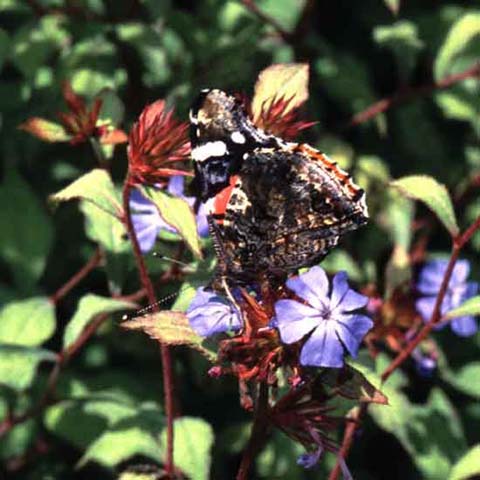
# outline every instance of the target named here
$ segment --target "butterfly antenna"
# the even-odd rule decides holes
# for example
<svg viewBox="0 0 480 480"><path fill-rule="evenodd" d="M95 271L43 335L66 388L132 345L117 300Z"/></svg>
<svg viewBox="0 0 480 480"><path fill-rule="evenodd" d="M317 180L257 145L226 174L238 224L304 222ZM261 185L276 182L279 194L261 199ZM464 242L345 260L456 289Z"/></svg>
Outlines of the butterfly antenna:
<svg viewBox="0 0 480 480"><path fill-rule="evenodd" d="M169 261L169 262L177 264L187 268L191 266L190 265L186 263L181 261L164 255L158 252L153 252L152 255L153 256L156 258L163 260Z"/></svg>

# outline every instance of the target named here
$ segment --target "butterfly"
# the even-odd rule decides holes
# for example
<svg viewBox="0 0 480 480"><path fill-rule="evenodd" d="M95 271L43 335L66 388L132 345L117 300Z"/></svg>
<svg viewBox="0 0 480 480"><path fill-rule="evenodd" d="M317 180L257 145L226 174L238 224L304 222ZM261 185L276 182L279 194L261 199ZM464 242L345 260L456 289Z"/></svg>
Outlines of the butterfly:
<svg viewBox="0 0 480 480"><path fill-rule="evenodd" d="M214 198L214 207L210 220L217 255L227 278L242 282L256 281L262 276L283 277L301 268L311 266L321 261L338 242L341 236L364 225L368 219L365 192L353 182L350 175L324 154L310 145L285 141L254 126L248 117L240 100L220 90L202 90L190 113L190 133L196 185L200 199Z"/></svg>

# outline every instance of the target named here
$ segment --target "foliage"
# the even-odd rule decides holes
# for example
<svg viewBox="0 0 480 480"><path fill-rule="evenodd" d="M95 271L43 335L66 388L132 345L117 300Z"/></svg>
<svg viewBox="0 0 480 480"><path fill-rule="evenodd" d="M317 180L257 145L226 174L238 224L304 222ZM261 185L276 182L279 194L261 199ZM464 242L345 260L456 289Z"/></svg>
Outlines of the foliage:
<svg viewBox="0 0 480 480"><path fill-rule="evenodd" d="M233 478L249 436L250 413L239 405L238 387L214 366L220 344L195 334L185 314L197 288L210 283L216 256L211 239L198 236L192 204L163 190L171 174L185 174L185 196L194 196L187 134L188 108L202 87L214 87L246 95L252 118L263 128L285 138L305 141L325 152L365 190L370 216L368 226L346 236L322 264L329 276L346 270L352 287L370 299L366 310L374 323L355 361L348 360L343 370L321 369L316 380L341 418L356 418L363 424L346 460L354 478L403 478L466 480L479 475L479 333L464 339L436 327L459 317L480 315L480 296L464 296L446 313L439 307L425 324L415 307L419 271L433 259L468 260L471 284L480 281L480 192L480 7L474 2L427 3L392 0L328 4L328 9L310 0L204 0L197 2L124 1L0 0L0 122L3 163L0 196L0 263L0 478L48 478L159 479L168 468L169 406L165 401L165 345L169 345L175 377L173 462L189 479ZM315 478L294 463L304 450L281 432L285 404L277 404L272 423L276 426L248 478ZM141 256L133 240L128 190L137 186L172 229L159 229L154 254ZM329 450L335 453L351 423L343 421L328 426ZM337 457L333 455L318 466L320 478L329 477ZM289 389L289 374L278 373L279 398ZM132 313L151 301L150 285L161 304ZM285 395L291 408L299 408L297 397ZM297 391L314 396L310 388L300 383ZM425 358L435 365L425 376ZM258 313L262 307L252 301L248 307ZM449 276L440 279L449 294ZM225 342L235 338L229 330Z"/></svg>

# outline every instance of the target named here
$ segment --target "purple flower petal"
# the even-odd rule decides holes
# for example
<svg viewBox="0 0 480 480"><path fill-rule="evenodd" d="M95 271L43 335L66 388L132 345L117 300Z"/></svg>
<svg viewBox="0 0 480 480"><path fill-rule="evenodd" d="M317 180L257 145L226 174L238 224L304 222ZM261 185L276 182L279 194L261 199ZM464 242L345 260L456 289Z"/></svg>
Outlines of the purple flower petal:
<svg viewBox="0 0 480 480"><path fill-rule="evenodd" d="M198 335L206 337L219 333L241 328L241 321L237 312L231 304L225 299L212 292L207 291L202 288L197 290L196 295L187 310L187 314L191 327Z"/></svg>
<svg viewBox="0 0 480 480"><path fill-rule="evenodd" d="M343 318L338 321L336 330L337 334L344 346L353 357L357 356L359 346L363 338L366 334L373 326L373 321L367 316L357 314L359 315L344 315Z"/></svg>
<svg viewBox="0 0 480 480"><path fill-rule="evenodd" d="M317 465L324 449L320 446L315 451L307 453L300 455L297 459L297 465L301 466L306 469L311 469Z"/></svg>
<svg viewBox="0 0 480 480"><path fill-rule="evenodd" d="M338 308L340 312L349 312L366 306L368 302L368 297L360 294L349 288L346 272L337 272L332 281L332 288L330 308L332 310Z"/></svg>
<svg viewBox="0 0 480 480"><path fill-rule="evenodd" d="M147 215L132 215L132 219L133 227L135 231L139 244L141 252L146 253L150 251L153 247L155 243L160 227L159 223L156 218L153 218L153 216ZM150 216L152 218L150 221ZM160 217L157 218L160 220Z"/></svg>
<svg viewBox="0 0 480 480"><path fill-rule="evenodd" d="M328 296L329 283L326 273L322 268L315 266L307 272L300 275L300 276L289 279L286 283L287 286L300 297L307 301L311 306L321 310L329 303Z"/></svg>
<svg viewBox="0 0 480 480"><path fill-rule="evenodd" d="M176 175L171 177L170 176L169 184L168 182L167 190L170 194L178 197L185 198L184 195L184 176L182 175Z"/></svg>
<svg viewBox="0 0 480 480"><path fill-rule="evenodd" d="M478 330L478 325L476 319L472 316L465 316L456 318L451 321L451 327L454 332L455 333L460 336L465 337L471 336L475 334Z"/></svg>
<svg viewBox="0 0 480 480"><path fill-rule="evenodd" d="M424 321L428 321L430 319L433 312L436 299L435 297L423 297L416 300L416 308L422 317Z"/></svg>
<svg viewBox="0 0 480 480"><path fill-rule="evenodd" d="M207 204L202 203L199 208L196 217L197 227L198 233L201 238L205 238L208 237L210 232L208 223L207 216L209 209Z"/></svg>
<svg viewBox="0 0 480 480"><path fill-rule="evenodd" d="M343 359L344 351L341 343L336 334L336 325L334 321L324 321L319 327L315 329L311 336L307 340L301 351L300 359L300 363L305 366L311 366L337 368L343 367Z"/></svg>
<svg viewBox="0 0 480 480"><path fill-rule="evenodd" d="M299 340L318 326L319 320L319 313L316 309L293 300L280 300L275 303L276 322L283 342L289 344L293 343Z"/></svg>

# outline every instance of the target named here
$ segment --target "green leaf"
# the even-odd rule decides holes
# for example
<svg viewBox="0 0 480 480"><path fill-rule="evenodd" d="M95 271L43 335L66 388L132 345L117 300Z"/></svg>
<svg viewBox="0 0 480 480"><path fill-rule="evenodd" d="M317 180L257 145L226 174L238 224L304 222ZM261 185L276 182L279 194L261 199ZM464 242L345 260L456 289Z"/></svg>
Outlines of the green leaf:
<svg viewBox="0 0 480 480"><path fill-rule="evenodd" d="M99 121L107 123L112 125L117 126L123 121L125 110L124 104L115 91L110 89L103 89L98 96L102 101L102 105L99 114Z"/></svg>
<svg viewBox="0 0 480 480"><path fill-rule="evenodd" d="M112 424L110 428L102 433L95 441L91 443L78 463L78 466L83 466L90 461L95 461L107 467L114 467L119 463L128 459L136 455L143 455L160 462L161 447L158 438L158 434L164 425L163 418L158 409L149 404L141 405L137 409L137 413Z"/></svg>
<svg viewBox="0 0 480 480"><path fill-rule="evenodd" d="M473 477L480 476L480 444L477 444L470 449L453 467L447 480L467 480Z"/></svg>
<svg viewBox="0 0 480 480"><path fill-rule="evenodd" d="M477 38L480 34L480 13L474 12L466 14L457 20L452 26L444 42L439 51L435 61L435 77L437 81L454 72L455 63L470 46L476 45L477 53L480 53L479 43Z"/></svg>
<svg viewBox="0 0 480 480"><path fill-rule="evenodd" d="M66 131L62 125L39 117L31 117L19 126L18 128L27 132L44 141L53 143L56 142L68 142L72 137Z"/></svg>
<svg viewBox="0 0 480 480"><path fill-rule="evenodd" d="M435 96L436 102L443 111L446 118L464 121L478 121L478 109L476 103L478 100L473 94L471 98L466 98L466 94L460 95L460 93L448 92L438 92Z"/></svg>
<svg viewBox="0 0 480 480"><path fill-rule="evenodd" d="M190 326L186 314L182 312L170 311L161 311L148 315L140 316L124 322L120 325L125 328L131 330L139 330L143 331L152 338L163 344L170 345L187 345L196 349L207 357L211 361L215 360L215 355L211 352L202 347L203 338L197 335Z"/></svg>
<svg viewBox="0 0 480 480"><path fill-rule="evenodd" d="M91 202L104 211L118 218L123 218L123 210L113 183L108 173L102 169L95 169L76 180L68 186L55 194L49 197L53 204L74 199L82 199Z"/></svg>
<svg viewBox="0 0 480 480"><path fill-rule="evenodd" d="M451 319L463 316L475 316L480 315L480 296L476 296L468 299L460 306L448 312L445 316L446 319Z"/></svg>
<svg viewBox="0 0 480 480"><path fill-rule="evenodd" d="M174 425L174 464L178 467L192 480L206 480L210 479L211 450L214 440L214 435L212 427L203 419L191 417L183 417L175 420ZM166 431L162 432L161 440L164 450L166 442Z"/></svg>
<svg viewBox="0 0 480 480"><path fill-rule="evenodd" d="M86 200L80 201L80 209L83 213L85 217L85 230L88 237L95 242L99 243L103 248L109 252L116 253L122 253L130 250L130 245L125 227L118 217L111 214L100 208L95 204Z"/></svg>
<svg viewBox="0 0 480 480"><path fill-rule="evenodd" d="M261 0L257 2L259 7L264 13L273 18L287 31L292 31L295 27L302 13L305 4L305 0Z"/></svg>
<svg viewBox="0 0 480 480"><path fill-rule="evenodd" d="M81 299L78 305L77 310L65 329L63 341L63 347L68 348L80 335L88 324L99 314L111 313L122 310L134 309L138 307L133 303L99 296L92 294L88 294Z"/></svg>
<svg viewBox="0 0 480 480"><path fill-rule="evenodd" d="M10 48L10 41L8 33L4 30L0 28L0 72L2 68L5 61L8 56Z"/></svg>
<svg viewBox="0 0 480 480"><path fill-rule="evenodd" d="M455 388L462 392L475 398L480 399L480 382L476 381L472 381L472 379L478 379L480 374L480 361L475 361L469 363L454 371L445 368L441 370L442 378Z"/></svg>
<svg viewBox="0 0 480 480"><path fill-rule="evenodd" d="M31 347L27 347L19 345L14 345L0 344L0 384L19 391L27 389L32 383L36 375L36 371L39 364L43 361L48 361L52 362L56 360L56 354L47 350Z"/></svg>
<svg viewBox="0 0 480 480"><path fill-rule="evenodd" d="M202 258L202 255L195 217L191 208L184 199L171 195L161 190L149 187L144 187L140 190L144 196L155 204L163 220L171 226L176 229L191 250L198 258Z"/></svg>
<svg viewBox="0 0 480 480"><path fill-rule="evenodd" d="M44 270L47 258L53 239L53 231L51 219L46 213L28 184L18 175L10 169L6 169L6 177L0 189L0 205L2 205L2 213L0 217L0 254L9 265L16 285L20 291L29 292Z"/></svg>
<svg viewBox="0 0 480 480"><path fill-rule="evenodd" d="M26 300L8 303L0 312L0 342L13 345L32 346L36 346L40 345L51 337L55 330L55 315L54 306L47 297L35 297Z"/></svg>
<svg viewBox="0 0 480 480"><path fill-rule="evenodd" d="M457 222L449 194L445 186L439 183L431 177L423 175L412 175L391 182L391 186L398 189L401 193L410 198L421 201L436 214L452 236L456 236L459 232Z"/></svg>

